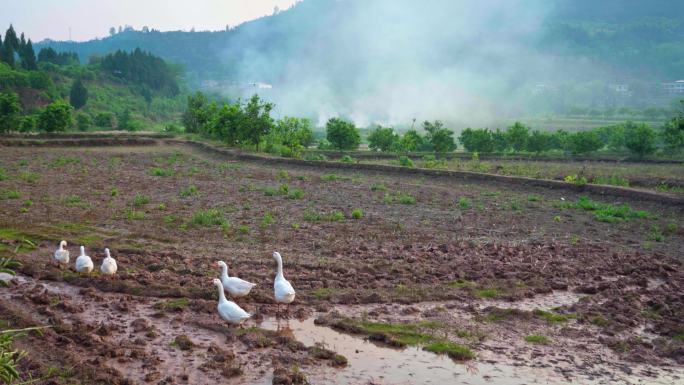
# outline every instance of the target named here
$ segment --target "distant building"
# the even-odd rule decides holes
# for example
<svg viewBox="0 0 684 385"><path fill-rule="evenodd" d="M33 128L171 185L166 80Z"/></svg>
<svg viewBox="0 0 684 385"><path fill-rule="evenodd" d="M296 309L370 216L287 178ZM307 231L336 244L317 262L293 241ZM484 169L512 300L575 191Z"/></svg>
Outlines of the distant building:
<svg viewBox="0 0 684 385"><path fill-rule="evenodd" d="M629 85L627 84L611 84L610 87L614 92L621 93L628 93L629 91Z"/></svg>
<svg viewBox="0 0 684 385"><path fill-rule="evenodd" d="M675 95L684 94L684 80L677 80L679 81L672 82L662 83L662 87L663 91L669 95Z"/></svg>
<svg viewBox="0 0 684 385"><path fill-rule="evenodd" d="M533 87L532 92L533 95L539 95L544 94L549 91L550 91L550 87L547 85L542 83L538 83L540 84L537 84Z"/></svg>

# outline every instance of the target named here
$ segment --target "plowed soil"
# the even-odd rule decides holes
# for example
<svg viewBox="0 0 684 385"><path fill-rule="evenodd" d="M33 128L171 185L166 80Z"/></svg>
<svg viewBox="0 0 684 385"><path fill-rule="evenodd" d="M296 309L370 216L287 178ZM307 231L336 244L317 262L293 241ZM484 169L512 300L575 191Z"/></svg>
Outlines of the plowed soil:
<svg viewBox="0 0 684 385"><path fill-rule="evenodd" d="M581 197L573 192L482 182L466 184L445 178L335 172L302 166L275 167L257 162L239 162L179 146L128 147L2 148L0 162L0 254L23 262L19 277L7 288L0 288L3 326L50 325L44 336L29 335L18 343L31 354L22 362L23 374L52 384L91 383L296 383L308 376L312 383L340 370L334 360L297 340L295 335L260 328L258 321L276 314L272 291L274 271L273 250L283 254L285 272L298 294L286 317L304 319L314 316L331 325L350 319L397 323L437 322L448 340L471 347L478 363L504 362L517 366L541 366L565 381L676 381L684 362L684 209L663 204L586 196L589 200L647 212L646 216L601 222L593 211L569 207ZM224 323L215 312L217 294L210 280L218 275L216 260L227 261L231 274L259 284L249 295L236 301L256 317L243 330ZM107 246L120 266L115 278L77 274L72 268L81 244L99 267ZM51 258L60 239L68 241L72 267L58 267ZM526 335L548 335L551 343L540 346L524 342ZM369 376L357 383L385 383ZM543 312L564 318L552 322Z"/></svg>

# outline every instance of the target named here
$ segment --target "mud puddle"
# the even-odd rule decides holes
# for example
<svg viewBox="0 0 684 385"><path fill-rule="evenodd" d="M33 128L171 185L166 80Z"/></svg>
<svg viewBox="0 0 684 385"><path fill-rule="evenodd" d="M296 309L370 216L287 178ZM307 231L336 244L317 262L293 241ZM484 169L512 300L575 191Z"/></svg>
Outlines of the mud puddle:
<svg viewBox="0 0 684 385"><path fill-rule="evenodd" d="M494 299L482 299L477 302L478 308L483 309L489 307L496 307L506 309L516 309L524 311L532 311L537 310L550 311L556 308L564 306L569 306L576 303L587 295L567 291L553 291L550 293L537 295L533 297L520 300L514 302Z"/></svg>
<svg viewBox="0 0 684 385"><path fill-rule="evenodd" d="M476 361L460 362L413 347L402 349L395 349L377 345L355 336L340 333L327 327L314 325L314 317L303 320L277 320L269 317L256 325L265 329L278 331L283 334L293 337L308 346L323 343L325 347L345 356L348 360L348 365L343 369L323 368L305 371L311 383L362 384L489 384L508 384L512 385L537 384L578 383L584 384L615 383L671 384L675 380L669 377L661 379L616 378L612 380L593 380L589 378L569 378L562 373L568 372L574 364L569 362L563 367L552 367L544 362L512 363L507 358L488 352L479 352Z"/></svg>

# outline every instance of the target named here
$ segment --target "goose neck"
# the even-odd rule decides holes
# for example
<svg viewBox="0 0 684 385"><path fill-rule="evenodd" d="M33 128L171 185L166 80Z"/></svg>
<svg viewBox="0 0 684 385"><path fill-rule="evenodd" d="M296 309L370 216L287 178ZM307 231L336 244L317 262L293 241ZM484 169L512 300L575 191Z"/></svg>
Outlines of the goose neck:
<svg viewBox="0 0 684 385"><path fill-rule="evenodd" d="M226 302L226 299L223 287L222 285L217 284L216 286L218 290L219 294L219 302Z"/></svg>
<svg viewBox="0 0 684 385"><path fill-rule="evenodd" d="M221 276L222 279L227 279L228 277L228 266L226 264L222 264L221 269L222 269Z"/></svg>
<svg viewBox="0 0 684 385"><path fill-rule="evenodd" d="M282 259L280 258L276 258L277 262L277 271L276 278L278 279L282 279L283 277L283 272Z"/></svg>

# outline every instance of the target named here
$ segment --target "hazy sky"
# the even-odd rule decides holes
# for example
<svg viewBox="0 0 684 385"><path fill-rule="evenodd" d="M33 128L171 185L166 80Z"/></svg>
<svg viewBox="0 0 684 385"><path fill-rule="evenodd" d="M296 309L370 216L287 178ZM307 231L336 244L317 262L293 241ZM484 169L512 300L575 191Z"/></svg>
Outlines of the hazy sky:
<svg viewBox="0 0 684 385"><path fill-rule="evenodd" d="M297 0L59 0L4 0L0 14L0 34L3 34L11 22L18 33L23 32L35 42L48 38L55 40L69 40L69 27L71 27L71 39L78 41L107 36L110 27L130 25L137 29L146 26L164 31L169 30L189 30L193 27L197 30L216 30L225 29L226 25L234 26L245 21L271 14L276 6L282 10L291 7Z"/></svg>

